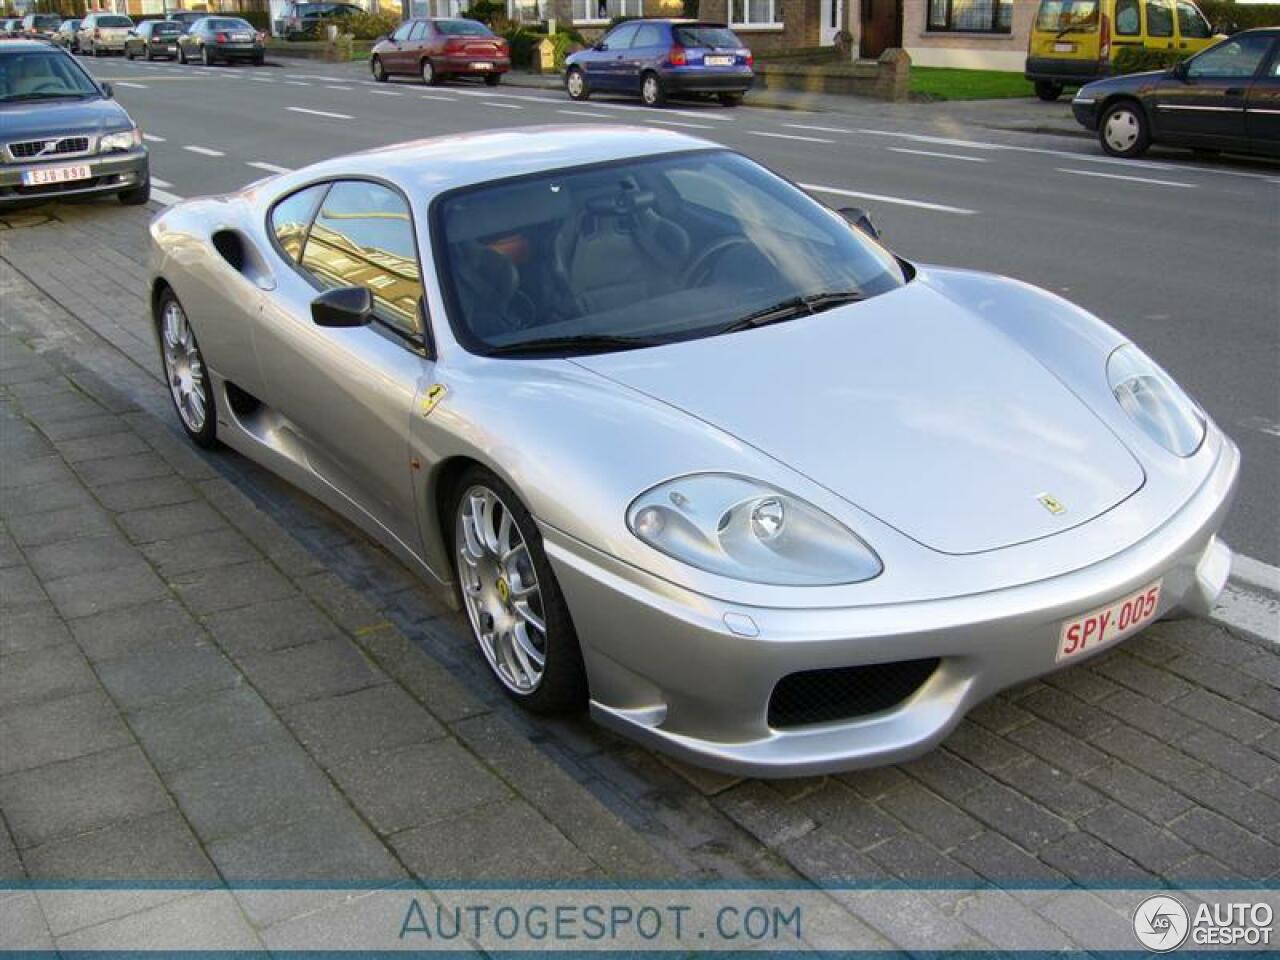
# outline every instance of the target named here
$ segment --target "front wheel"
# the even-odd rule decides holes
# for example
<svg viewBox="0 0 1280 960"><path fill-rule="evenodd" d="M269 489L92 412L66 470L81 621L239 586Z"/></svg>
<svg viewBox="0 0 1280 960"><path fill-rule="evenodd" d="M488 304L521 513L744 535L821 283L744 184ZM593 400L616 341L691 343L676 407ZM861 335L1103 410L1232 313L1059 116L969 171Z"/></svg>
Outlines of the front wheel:
<svg viewBox="0 0 1280 960"><path fill-rule="evenodd" d="M213 65L213 58L211 55L207 46L201 46L201 62L205 67Z"/></svg>
<svg viewBox="0 0 1280 960"><path fill-rule="evenodd" d="M388 76L383 63L380 57L374 56L371 61L371 70L374 80L378 82L387 82Z"/></svg>
<svg viewBox="0 0 1280 960"><path fill-rule="evenodd" d="M431 86L438 85L441 81L441 77L438 73L429 59L424 59L420 66L420 72L424 85Z"/></svg>
<svg viewBox="0 0 1280 960"><path fill-rule="evenodd" d="M1149 127L1143 110L1136 102L1124 101L1107 108L1099 128L1099 139L1102 149L1112 157L1131 158L1139 156L1146 151L1150 143Z"/></svg>
<svg viewBox="0 0 1280 960"><path fill-rule="evenodd" d="M641 86L641 100L647 107L660 107L666 104L666 95L661 80L656 73L648 72L642 77Z"/></svg>
<svg viewBox="0 0 1280 960"><path fill-rule="evenodd" d="M185 64L188 62L186 56L185 47L179 43L177 53L177 61L181 64Z"/></svg>
<svg viewBox="0 0 1280 960"><path fill-rule="evenodd" d="M567 94L575 101L584 101L589 98L590 92L582 70L576 66L568 70L565 81Z"/></svg>
<svg viewBox="0 0 1280 960"><path fill-rule="evenodd" d="M130 206L146 204L150 198L150 182L149 179L138 187L127 190L121 191L117 196L120 202L124 205Z"/></svg>
<svg viewBox="0 0 1280 960"><path fill-rule="evenodd" d="M1050 102L1056 101L1060 96L1063 91L1063 84L1053 81L1039 80L1035 82L1035 90L1037 97L1043 101Z"/></svg>
<svg viewBox="0 0 1280 960"><path fill-rule="evenodd" d="M184 310L172 291L166 290L162 295L160 304L159 329L163 368L174 406L184 431L195 444L206 449L216 446L216 408L205 362Z"/></svg>
<svg viewBox="0 0 1280 960"><path fill-rule="evenodd" d="M485 74L483 79L486 86L493 87L497 87L501 82L501 74L491 73L489 74Z"/></svg>
<svg viewBox="0 0 1280 960"><path fill-rule="evenodd" d="M467 469L456 488L452 510L455 563L462 603L482 654L507 695L530 711L543 714L564 713L581 709L586 702L588 687L577 637L565 602L546 557L536 525L516 494L492 472L478 466Z"/></svg>

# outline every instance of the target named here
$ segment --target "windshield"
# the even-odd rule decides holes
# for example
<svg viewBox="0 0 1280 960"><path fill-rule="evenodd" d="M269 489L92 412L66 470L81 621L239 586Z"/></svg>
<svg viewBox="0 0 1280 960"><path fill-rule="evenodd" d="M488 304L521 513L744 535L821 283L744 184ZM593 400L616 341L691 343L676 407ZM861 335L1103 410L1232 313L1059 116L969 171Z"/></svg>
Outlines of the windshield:
<svg viewBox="0 0 1280 960"><path fill-rule="evenodd" d="M83 70L66 53L45 50L31 51L4 51L0 47L0 102L65 97L99 96L100 92Z"/></svg>
<svg viewBox="0 0 1280 960"><path fill-rule="evenodd" d="M676 40L681 45L693 48L707 47L714 48L740 48L742 45L738 37L728 28L702 25L681 26L675 29Z"/></svg>
<svg viewBox="0 0 1280 960"><path fill-rule="evenodd" d="M1043 0L1039 8L1036 23L1036 29L1043 32L1090 32L1096 28L1098 23L1098 0Z"/></svg>
<svg viewBox="0 0 1280 960"><path fill-rule="evenodd" d="M440 33L448 35L468 35L491 36L491 32L485 25L475 21L465 20L440 20L435 22L435 26Z"/></svg>
<svg viewBox="0 0 1280 960"><path fill-rule="evenodd" d="M99 27L111 28L130 27L134 26L133 20L126 16L99 16L94 24Z"/></svg>
<svg viewBox="0 0 1280 960"><path fill-rule="evenodd" d="M898 288L907 278L894 256L795 187L742 156L724 151L698 151L552 172L469 188L445 195L433 208L435 245L441 253L440 272L456 334L466 347L480 353L507 352L534 341L588 338L661 343L713 335L757 312L796 298L835 293L869 297ZM583 350L608 348L607 344L592 345L583 340Z"/></svg>

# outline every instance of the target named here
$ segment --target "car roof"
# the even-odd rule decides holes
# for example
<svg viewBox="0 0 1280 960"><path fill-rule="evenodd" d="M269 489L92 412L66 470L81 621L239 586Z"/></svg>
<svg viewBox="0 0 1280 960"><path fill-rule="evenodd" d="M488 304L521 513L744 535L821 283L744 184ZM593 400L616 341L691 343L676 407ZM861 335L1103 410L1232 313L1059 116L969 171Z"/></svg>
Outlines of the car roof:
<svg viewBox="0 0 1280 960"><path fill-rule="evenodd" d="M696 149L722 149L719 144L674 131L640 127L584 124L562 124L521 127L442 136L380 147L324 161L298 171L299 179L308 181L339 176L366 176L386 178L420 199L427 199L457 187L554 170Z"/></svg>
<svg viewBox="0 0 1280 960"><path fill-rule="evenodd" d="M41 50L46 51L54 51L69 56L63 48L46 39L24 38L7 38L1 46L0 50L7 52L28 50L29 51Z"/></svg>

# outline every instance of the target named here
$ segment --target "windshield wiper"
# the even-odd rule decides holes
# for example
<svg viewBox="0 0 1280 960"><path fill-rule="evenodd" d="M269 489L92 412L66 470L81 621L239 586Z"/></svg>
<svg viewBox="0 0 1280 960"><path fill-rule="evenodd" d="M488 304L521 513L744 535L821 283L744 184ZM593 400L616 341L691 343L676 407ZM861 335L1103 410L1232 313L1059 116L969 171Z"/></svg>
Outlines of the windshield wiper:
<svg viewBox="0 0 1280 960"><path fill-rule="evenodd" d="M724 334L759 327L817 313L835 306L866 300L866 295L858 291L830 291L793 297L749 314L729 324L718 332Z"/></svg>
<svg viewBox="0 0 1280 960"><path fill-rule="evenodd" d="M528 340L492 347L486 353L490 356L508 356L526 354L567 352L582 353L609 352L640 348L657 345L666 341L654 339L606 335L573 335Z"/></svg>
<svg viewBox="0 0 1280 960"><path fill-rule="evenodd" d="M71 98L83 98L91 94L84 92L61 92L57 93L47 92L34 92L32 93L8 95L0 98L0 102L14 102L36 100Z"/></svg>

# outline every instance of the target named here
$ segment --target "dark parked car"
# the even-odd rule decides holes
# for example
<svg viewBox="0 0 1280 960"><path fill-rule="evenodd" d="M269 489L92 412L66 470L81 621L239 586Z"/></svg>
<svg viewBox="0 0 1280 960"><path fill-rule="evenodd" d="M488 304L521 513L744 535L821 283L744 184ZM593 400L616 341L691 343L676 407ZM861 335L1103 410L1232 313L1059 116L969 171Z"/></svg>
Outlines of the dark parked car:
<svg viewBox="0 0 1280 960"><path fill-rule="evenodd" d="M1082 87L1071 104L1077 121L1097 133L1104 152L1119 157L1138 157L1153 143L1209 151L1226 151L1280 155L1280 27L1241 31L1169 69L1104 79Z"/></svg>
<svg viewBox="0 0 1280 960"><path fill-rule="evenodd" d="M15 18L12 18L0 21L0 37L8 38L21 36L21 29L22 23L21 19Z"/></svg>
<svg viewBox="0 0 1280 960"><path fill-rule="evenodd" d="M62 16L55 14L28 14L23 18L21 28L23 35L34 38L41 37L52 39L62 23Z"/></svg>
<svg viewBox="0 0 1280 960"><path fill-rule="evenodd" d="M209 15L206 11L191 11L176 10L172 11L165 11L164 20L180 23L184 32L190 28L197 21Z"/></svg>
<svg viewBox="0 0 1280 960"><path fill-rule="evenodd" d="M753 82L753 56L736 35L723 24L675 20L631 20L618 25L592 47L568 56L565 78L567 92L574 100L585 100L594 92L637 93L648 106L661 106L668 96L687 94L714 94L727 106L738 105Z"/></svg>
<svg viewBox="0 0 1280 960"><path fill-rule="evenodd" d="M349 3L319 2L288 2L282 9L280 17L275 21L275 34L289 40L306 39L316 37L321 22L344 18L363 12L359 7Z"/></svg>
<svg viewBox="0 0 1280 960"><path fill-rule="evenodd" d="M184 63L196 60L208 66L220 61L227 62L239 60L261 65L265 62L265 37L244 19L230 17L204 17L197 21L183 34L178 37L178 60Z"/></svg>
<svg viewBox="0 0 1280 960"><path fill-rule="evenodd" d="M489 86L498 86L502 74L510 70L510 53L507 41L493 33L486 25L474 20L452 18L448 19L416 19L403 22L392 35L375 45L370 61L374 79L385 82L391 74L419 75L429 85L440 83L453 76L481 76Z"/></svg>
<svg viewBox="0 0 1280 960"><path fill-rule="evenodd" d="M178 54L178 41L184 30L183 25L177 21L163 20L150 20L139 24L126 40L125 53L126 58L131 60L139 56L148 61L158 58L175 59Z"/></svg>
<svg viewBox="0 0 1280 960"><path fill-rule="evenodd" d="M14 40L0 44L0 130L4 141L0 148L0 207L40 199L80 195L114 193L125 204L144 204L149 198L150 188L148 155L139 129L112 96L109 85L97 83L68 52L42 40Z"/></svg>
<svg viewBox="0 0 1280 960"><path fill-rule="evenodd" d="M62 21L52 38L56 43L73 52L79 52L77 33L81 24L81 19L70 19Z"/></svg>

